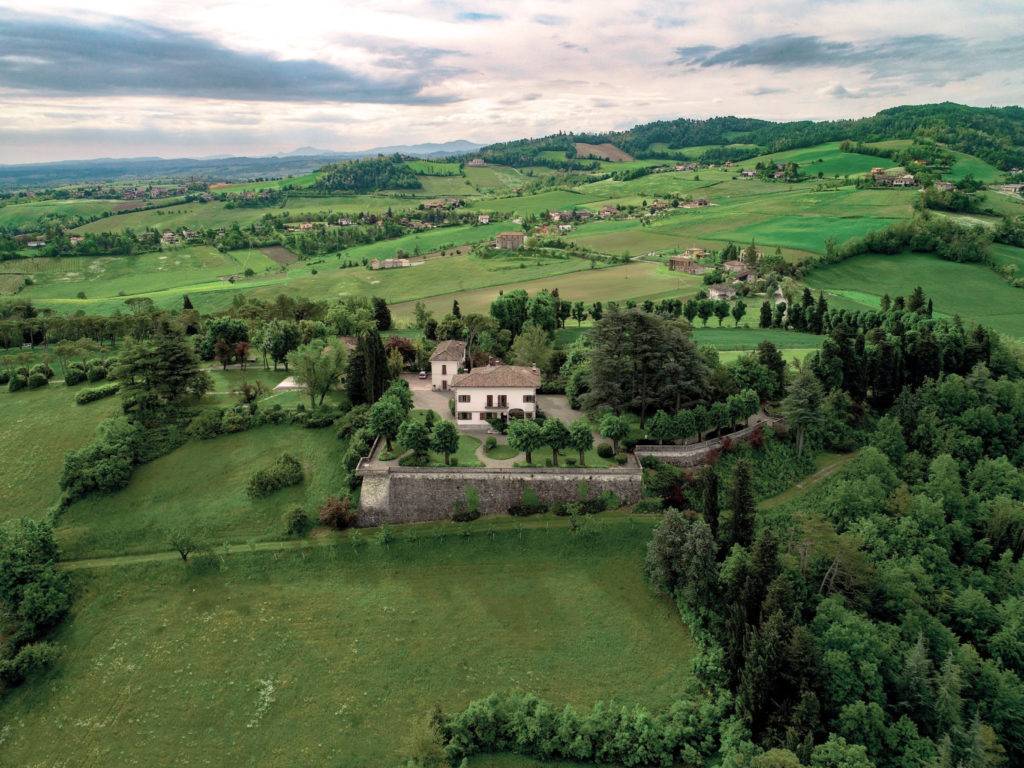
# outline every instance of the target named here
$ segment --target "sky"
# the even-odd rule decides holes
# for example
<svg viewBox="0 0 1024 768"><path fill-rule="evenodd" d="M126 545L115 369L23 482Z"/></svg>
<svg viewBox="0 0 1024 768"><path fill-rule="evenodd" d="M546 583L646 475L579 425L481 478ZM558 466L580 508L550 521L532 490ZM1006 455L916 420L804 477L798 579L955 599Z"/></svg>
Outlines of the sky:
<svg viewBox="0 0 1024 768"><path fill-rule="evenodd" d="M523 0L498 4L435 0L201 0L0 0L0 164L104 157L266 155L308 146L337 151L461 139L483 143L571 131L621 130L650 120L727 115L782 120L862 117L894 105L952 101L979 106L1002 106L1024 102L1024 3L1019 0L707 0L699 1Z"/></svg>

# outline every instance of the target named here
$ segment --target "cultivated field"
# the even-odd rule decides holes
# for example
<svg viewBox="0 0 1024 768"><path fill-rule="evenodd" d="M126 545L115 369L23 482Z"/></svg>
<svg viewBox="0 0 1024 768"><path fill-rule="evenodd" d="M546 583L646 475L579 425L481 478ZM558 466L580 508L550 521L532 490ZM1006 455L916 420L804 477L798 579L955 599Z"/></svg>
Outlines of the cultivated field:
<svg viewBox="0 0 1024 768"><path fill-rule="evenodd" d="M933 300L935 311L948 315L959 314L964 318L985 324L1016 339L1024 339L1024 294L999 278L988 267L978 264L959 264L942 260L931 254L904 253L895 256L867 255L816 270L809 275L807 282L812 288L821 288L838 293L868 306L870 300L877 308L877 298L886 293L890 295L909 295L919 284ZM1014 253L1015 260L1023 257L1018 248L1011 251L1003 249L1004 254Z"/></svg>
<svg viewBox="0 0 1024 768"><path fill-rule="evenodd" d="M578 158L595 158L613 162L629 162L635 160L632 156L610 143L594 144L581 143L577 142L574 146L577 152Z"/></svg>

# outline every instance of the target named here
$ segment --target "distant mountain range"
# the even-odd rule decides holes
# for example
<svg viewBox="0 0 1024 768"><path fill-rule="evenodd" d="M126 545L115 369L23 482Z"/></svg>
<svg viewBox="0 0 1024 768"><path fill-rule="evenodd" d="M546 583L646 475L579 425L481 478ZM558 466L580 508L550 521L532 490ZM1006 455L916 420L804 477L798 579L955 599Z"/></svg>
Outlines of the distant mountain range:
<svg viewBox="0 0 1024 768"><path fill-rule="evenodd" d="M226 181L256 178L272 178L309 173L330 162L395 153L429 159L469 153L484 146L463 140L441 143L430 143L372 148L360 151L339 152L311 147L303 147L278 155L258 157L224 156L167 159L159 157L111 158L5 165L0 165L0 189L53 186L94 181L112 183L144 178L193 177Z"/></svg>

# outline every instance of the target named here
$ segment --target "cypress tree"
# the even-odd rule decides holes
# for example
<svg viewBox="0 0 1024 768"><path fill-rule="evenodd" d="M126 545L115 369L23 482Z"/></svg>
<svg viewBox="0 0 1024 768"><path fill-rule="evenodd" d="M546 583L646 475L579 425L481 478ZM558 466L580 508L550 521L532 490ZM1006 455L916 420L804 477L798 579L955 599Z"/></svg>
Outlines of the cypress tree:
<svg viewBox="0 0 1024 768"><path fill-rule="evenodd" d="M732 514L730 524L729 543L749 547L753 540L756 506L753 489L752 468L748 461L742 459L736 462L728 495L728 507Z"/></svg>
<svg viewBox="0 0 1024 768"><path fill-rule="evenodd" d="M702 494L702 512L704 520L710 528L713 539L717 542L718 538L720 509L719 504L719 486L717 474L713 466L707 466L700 472L700 478Z"/></svg>
<svg viewBox="0 0 1024 768"><path fill-rule="evenodd" d="M390 380L390 370L387 357L379 333L375 331L370 331L360 335L357 344L357 352L361 351L364 363L363 380L363 393L365 402L374 403L381 397L387 388Z"/></svg>

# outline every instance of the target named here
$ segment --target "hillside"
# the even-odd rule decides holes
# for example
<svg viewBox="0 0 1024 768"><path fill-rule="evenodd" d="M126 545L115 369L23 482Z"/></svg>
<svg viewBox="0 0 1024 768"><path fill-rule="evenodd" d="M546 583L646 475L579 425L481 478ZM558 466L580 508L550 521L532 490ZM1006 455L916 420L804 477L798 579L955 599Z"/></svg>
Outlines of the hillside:
<svg viewBox="0 0 1024 768"><path fill-rule="evenodd" d="M597 134L559 134L541 138L489 145L480 151L480 155L514 165L536 165L540 153L555 150L567 151L565 163L572 166L573 143L609 144L636 158L670 158L676 156L670 151L702 146L701 162L716 162L746 159L762 152L772 153L834 141L876 142L900 139L942 143L952 149L972 154L1003 170L1024 166L1024 109L1015 106L980 108L948 103L893 107L866 118L846 120L813 122L809 121L777 122L735 117L717 117L705 120L683 118L638 125L626 131Z"/></svg>

